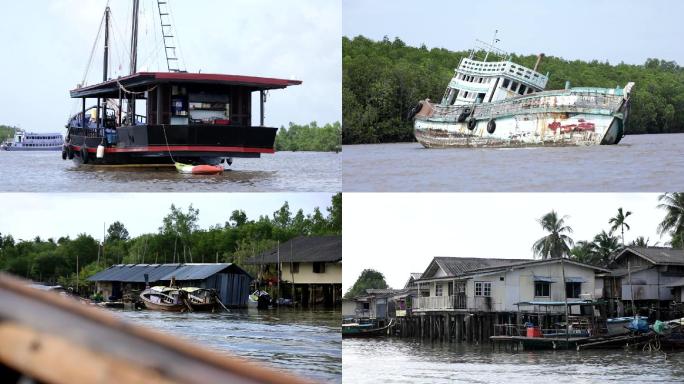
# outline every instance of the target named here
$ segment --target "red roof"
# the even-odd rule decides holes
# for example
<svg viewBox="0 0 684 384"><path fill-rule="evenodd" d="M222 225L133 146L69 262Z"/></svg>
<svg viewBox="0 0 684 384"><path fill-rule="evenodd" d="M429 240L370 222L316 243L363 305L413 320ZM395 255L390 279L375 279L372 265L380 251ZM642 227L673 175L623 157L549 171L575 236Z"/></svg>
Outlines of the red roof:
<svg viewBox="0 0 684 384"><path fill-rule="evenodd" d="M127 88L139 86L148 86L152 84L165 83L171 82L178 83L213 84L232 86L242 86L252 88L255 90L263 90L284 88L288 86L299 85L303 81L239 75L179 72L139 72L132 75L122 77L97 84L71 90L71 97L101 97L105 94L112 93L118 94L118 86L117 82Z"/></svg>

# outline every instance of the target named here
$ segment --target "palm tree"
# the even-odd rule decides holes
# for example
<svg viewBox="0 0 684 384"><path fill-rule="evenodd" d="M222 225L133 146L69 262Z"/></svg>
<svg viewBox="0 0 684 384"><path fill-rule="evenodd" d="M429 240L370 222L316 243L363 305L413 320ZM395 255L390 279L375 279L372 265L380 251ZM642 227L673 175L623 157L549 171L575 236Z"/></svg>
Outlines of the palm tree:
<svg viewBox="0 0 684 384"><path fill-rule="evenodd" d="M650 238L645 238L644 236L640 236L633 240L630 244L630 246L647 247L649 246ZM659 242L657 242L653 244L655 245L653 246L657 246Z"/></svg>
<svg viewBox="0 0 684 384"><path fill-rule="evenodd" d="M667 210L666 216L665 217L658 227L658 231L661 235L666 232L670 233L672 237L672 247L678 246L684 249L684 193L678 193L665 193L659 196L658 200L662 202L656 207Z"/></svg>
<svg viewBox="0 0 684 384"><path fill-rule="evenodd" d="M584 241L578 241L572 249L570 253L570 258L581 263L592 264L596 263L596 256L594 244L592 242Z"/></svg>
<svg viewBox="0 0 684 384"><path fill-rule="evenodd" d="M543 229L550 232L548 236L543 237L535 242L532 248L534 254L539 256L543 259L552 258L559 258L564 257L570 254L570 248L573 244L573 240L566 234L573 232L572 228L566 225L565 221L568 216L564 216L560 218L554 210L546 214L538 220Z"/></svg>
<svg viewBox="0 0 684 384"><path fill-rule="evenodd" d="M593 240L593 247L597 262L604 266L608 264L613 253L620 248L620 244L618 242L618 238L609 233L603 231L596 235Z"/></svg>
<svg viewBox="0 0 684 384"><path fill-rule="evenodd" d="M622 245L624 248L624 229L626 226L629 231L630 227L626 222L626 218L632 214L629 210L623 214L623 209L621 206L618 210L618 214L614 217L609 220L609 224L613 224L610 230L610 234L614 233L617 228L621 228L621 233Z"/></svg>

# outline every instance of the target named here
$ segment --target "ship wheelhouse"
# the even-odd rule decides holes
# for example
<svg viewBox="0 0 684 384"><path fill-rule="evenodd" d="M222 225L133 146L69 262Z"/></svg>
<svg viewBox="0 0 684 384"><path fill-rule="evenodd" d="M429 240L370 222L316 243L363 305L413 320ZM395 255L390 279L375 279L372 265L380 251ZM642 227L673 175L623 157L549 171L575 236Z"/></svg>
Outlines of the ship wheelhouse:
<svg viewBox="0 0 684 384"><path fill-rule="evenodd" d="M521 65L508 61L490 62L474 60L470 58L463 58L460 63L444 94L441 105L468 105L494 102L522 95L543 91L548 81L548 74L544 75Z"/></svg>
<svg viewBox="0 0 684 384"><path fill-rule="evenodd" d="M82 153L94 153L99 145L103 145L111 160L117 157L122 157L121 161L129 163L133 159L145 162L164 157L169 158L201 159L227 157L259 157L261 153L272 153L277 128L264 127L264 105L267 91L300 84L301 81L259 77L179 72L140 72L128 76L73 90L70 97L82 99L82 111L71 118L68 125L67 141L72 151ZM260 92L260 126L252 126L252 92ZM97 106L86 110L87 99L97 99ZM135 111L136 100L144 100L144 111Z"/></svg>

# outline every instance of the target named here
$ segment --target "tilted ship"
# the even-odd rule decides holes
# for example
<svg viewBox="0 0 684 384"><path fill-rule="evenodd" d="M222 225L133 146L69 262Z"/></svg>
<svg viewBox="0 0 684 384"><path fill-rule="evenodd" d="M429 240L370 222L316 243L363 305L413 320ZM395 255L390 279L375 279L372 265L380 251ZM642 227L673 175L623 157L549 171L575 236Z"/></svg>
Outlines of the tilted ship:
<svg viewBox="0 0 684 384"><path fill-rule="evenodd" d="M434 103L427 99L415 106L408 116L414 120L414 133L417 141L427 148L470 147L513 147L540 146L607 145L619 143L627 127L630 105L630 93L634 83L630 82L623 88L570 87L567 81L565 89L544 91L549 77L536 71L544 54L539 55L534 68L530 69L511 61L509 56L492 46L485 44L490 49L482 60L475 59L475 50L471 51L469 57L462 58L440 102ZM505 60L488 62L487 58L492 51L496 51Z"/></svg>
<svg viewBox="0 0 684 384"><path fill-rule="evenodd" d="M104 32L103 78L101 83L86 86L82 84L70 91L72 98L81 99L81 111L70 117L67 123L67 132L62 152L62 159L73 159L82 163L107 164L148 164L217 165L224 162L230 164L233 157L259 157L263 153L274 153L274 144L277 128L264 126L264 106L268 91L301 84L301 81L251 76L186 72L179 68L167 1L157 1L168 72L137 71L137 45L139 0L133 0L129 75L112 79L108 76L110 17L110 7L106 8L100 27ZM252 126L252 92L260 93L260 126ZM146 102L144 111L137 111L136 99ZM96 104L87 108L88 99L96 99Z"/></svg>

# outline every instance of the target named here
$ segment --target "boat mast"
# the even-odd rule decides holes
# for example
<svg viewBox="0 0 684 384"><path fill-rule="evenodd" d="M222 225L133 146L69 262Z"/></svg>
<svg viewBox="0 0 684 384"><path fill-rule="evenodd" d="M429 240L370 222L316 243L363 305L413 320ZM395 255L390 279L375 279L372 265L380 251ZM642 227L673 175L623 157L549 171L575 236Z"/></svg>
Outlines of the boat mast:
<svg viewBox="0 0 684 384"><path fill-rule="evenodd" d="M103 82L106 82L108 79L108 70L109 48L109 31L110 11L110 7L106 7L105 12L105 34L104 43L103 76Z"/></svg>
<svg viewBox="0 0 684 384"><path fill-rule="evenodd" d="M138 22L139 0L133 0L133 8L131 34L131 41L130 64L130 75L136 74L137 69L137 51L138 29ZM131 94L128 105L128 118L131 125L135 125L135 94Z"/></svg>

